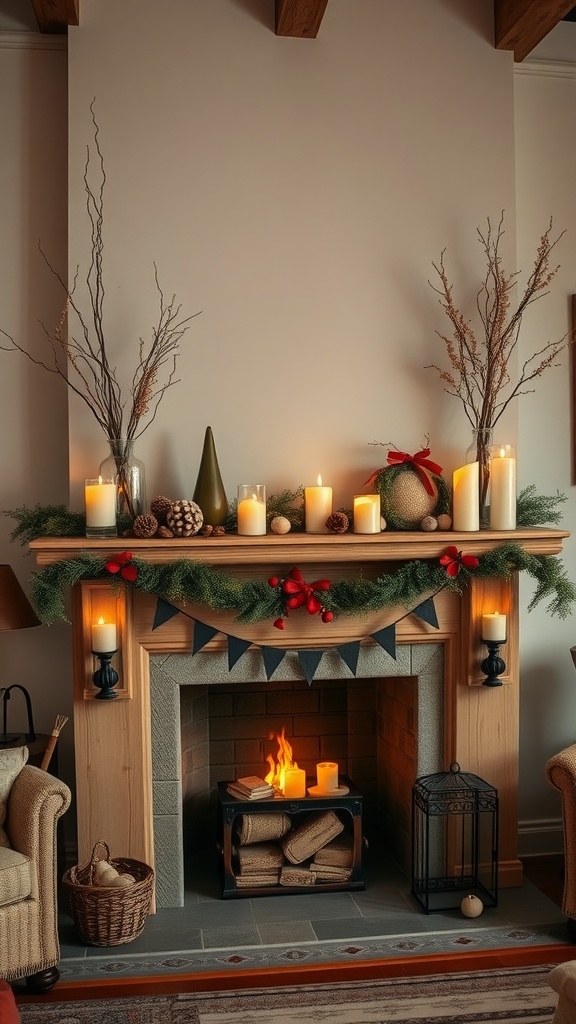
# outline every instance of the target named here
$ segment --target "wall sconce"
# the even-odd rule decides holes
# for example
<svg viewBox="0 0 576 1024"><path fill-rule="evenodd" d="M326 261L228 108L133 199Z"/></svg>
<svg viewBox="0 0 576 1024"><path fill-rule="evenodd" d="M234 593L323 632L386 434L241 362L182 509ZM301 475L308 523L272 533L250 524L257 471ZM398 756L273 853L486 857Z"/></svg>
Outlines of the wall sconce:
<svg viewBox="0 0 576 1024"><path fill-rule="evenodd" d="M0 690L3 700L2 732L0 736L0 747L12 746L36 739L33 722L31 702L30 697L26 689L18 683ZM40 621L28 601L10 565L4 563L0 568L0 631L9 631L41 625ZM11 696L11 692L14 688L21 690L26 700L28 719L28 732L25 736L21 734L8 734L7 729L7 703Z"/></svg>
<svg viewBox="0 0 576 1024"><path fill-rule="evenodd" d="M95 698L101 700L115 699L118 695L114 690L119 678L118 673L111 667L111 661L117 650L117 632L115 623L106 623L101 616L97 623L93 624L91 628L91 640L92 654L100 660L100 666L94 673L92 679L94 684L100 691Z"/></svg>
<svg viewBox="0 0 576 1024"><path fill-rule="evenodd" d="M482 639L488 650L488 656L481 662L481 667L486 676L482 685L494 687L504 685L499 677L506 669L505 663L498 653L500 646L506 642L506 615L499 613L487 613L482 615Z"/></svg>

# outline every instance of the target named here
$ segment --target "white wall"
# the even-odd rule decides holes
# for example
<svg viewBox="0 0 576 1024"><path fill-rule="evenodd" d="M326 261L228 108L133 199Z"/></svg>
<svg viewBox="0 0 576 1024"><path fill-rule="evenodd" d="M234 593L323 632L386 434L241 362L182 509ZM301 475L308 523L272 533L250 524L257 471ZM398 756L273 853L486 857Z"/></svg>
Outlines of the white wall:
<svg viewBox="0 0 576 1024"><path fill-rule="evenodd" d="M69 31L70 266L85 265L89 242L82 181L86 147L92 140L89 106L94 97L106 167L105 248L107 339L124 381L131 375L139 336L147 336L156 316L153 261L167 295L175 291L186 313L200 311L183 343L178 383L137 447L148 467L150 495L192 496L206 424L213 426L224 483L232 496L239 481L259 478L272 492L314 481L318 471L334 486L336 503L346 503L387 452L368 444L373 439L415 451L427 436L448 478L469 443L469 428L463 412L424 365L445 355L434 330L447 328L430 287L431 265L444 247L458 296L471 308L484 268L475 228L506 210L505 259L514 263L517 228L520 269L530 268L536 242L551 213L559 227L571 225L569 83L553 86L514 76L513 55L493 49L492 0L330 0L317 40L280 39L274 35L272 0L164 0L161 25L155 0L83 0L81 26ZM575 680L566 656L573 626L536 612L522 618L522 744L521 813L525 819L558 819L559 807L544 778L544 760L570 738ZM46 375L3 355L4 414L12 450L2 452L14 475L4 506L66 499L65 398ZM570 491L567 365L538 383L538 397L517 403L503 427L507 438L518 438L521 478L544 492ZM60 71L49 67L34 106L20 68L1 52L0 72L24 93L12 114L14 135L37 115L51 128L50 155L33 185L53 191L40 208L52 221L55 261L63 255L64 221L58 212L66 176L60 139L66 110ZM93 474L106 449L102 432L77 399L69 397L71 505L82 508L82 481ZM23 329L39 315L46 281L12 281L15 271L6 252L1 326ZM544 327L556 337L566 332L572 241L559 254L564 270L522 341L529 354ZM25 198L3 183L0 194L16 248L25 223L33 242L40 230L29 225ZM41 665L48 638L60 637L59 656L68 659L68 627L58 626L11 638L19 667L33 637L42 637ZM62 710L59 689L41 683L48 718ZM5 561L22 557L6 540L11 524L4 524ZM59 295L48 295L47 322L59 311ZM518 180L515 176L515 102L518 109ZM571 497L565 528L574 518Z"/></svg>
<svg viewBox="0 0 576 1024"><path fill-rule="evenodd" d="M387 452L369 447L373 439L416 451L429 433L434 454L443 465L456 464L469 444L469 428L454 400L446 400L435 376L422 367L443 350L435 335L437 303L428 283L432 262L446 245L454 275L467 281L480 255L475 239L476 223L504 207L511 212L510 243L513 252L514 216L512 55L492 49L491 0L448 5L431 0L331 0L316 41L275 37L272 2L240 3L229 0L166 0L159 32L156 0L83 0L82 27L70 31L70 264L85 260L88 237L81 178L85 148L91 137L89 105L94 96L106 165L105 256L110 344L125 369L133 367L138 336L147 331L157 312L151 265L156 260L165 291L175 291L187 313L202 311L183 342L181 380L138 446L151 476L150 494L192 495L206 424L212 425L224 482L231 495L245 479L266 482L269 492L316 481L318 471L334 487L336 504L347 503ZM94 470L104 451L101 433L76 400L71 402L73 495L81 503L81 481Z"/></svg>
<svg viewBox="0 0 576 1024"><path fill-rule="evenodd" d="M569 67L564 61L571 52L576 58L576 24L561 25L554 35L552 57L561 56L561 64L546 59L547 51L542 43L535 57L517 70L515 77L518 237L518 265L530 270L540 234L552 216L556 233L566 232L557 247L555 263L561 265L550 296L542 299L534 308L522 334L522 353L526 356L549 341L562 338L569 328L570 296L576 292L574 269L576 258L576 205L574 201L574 169L576 158L576 140L572 129L576 96L576 59ZM568 649L576 642L574 615L564 621L549 617L541 606L523 617L521 625L521 817L545 834L546 824L560 814L559 796L547 783L542 772L547 758L576 739L576 675ZM560 368L542 378L535 394L520 401L519 429L521 442L520 484L535 484L539 493L553 495L558 491L566 496L561 527L574 532L576 521L576 495L574 487L572 436L574 432L570 379L571 355L566 351ZM573 536L566 542L563 560L571 580L576 580ZM530 596L524 584L523 594Z"/></svg>
<svg viewBox="0 0 576 1024"><path fill-rule="evenodd" d="M62 290L48 270L37 248L40 241L54 268L65 275L67 254L67 59L65 40L46 39L34 34L4 33L0 35L0 123L2 127L2 152L0 160L0 222L3 228L0 249L0 327L40 356L46 351L40 321L53 324L63 303ZM67 389L63 383L15 353L0 352L0 509L4 510L68 502L68 438ZM68 714L71 707L70 628L61 624L1 634L1 687L18 683L30 691L36 732L51 733L57 714ZM9 541L17 520L5 515L0 516L0 562L10 563L27 593L33 562L26 548ZM7 708L9 733L27 729L24 698L19 691L14 691ZM58 751L63 772L70 778L72 762L72 726L63 730Z"/></svg>

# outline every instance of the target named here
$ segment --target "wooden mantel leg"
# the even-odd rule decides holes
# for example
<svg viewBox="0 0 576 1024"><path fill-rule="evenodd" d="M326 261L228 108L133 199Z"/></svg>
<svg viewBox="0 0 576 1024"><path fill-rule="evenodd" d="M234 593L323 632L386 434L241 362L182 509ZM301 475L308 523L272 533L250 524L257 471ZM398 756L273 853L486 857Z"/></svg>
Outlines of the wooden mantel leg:
<svg viewBox="0 0 576 1024"><path fill-rule="evenodd" d="M97 840L105 840L114 856L130 856L154 867L152 808L151 732L148 651L136 640L132 624L132 594L114 589L106 582L87 581L76 585L73 595L74 731L79 863L87 863ZM100 613L109 621L116 621L119 651L115 660L120 676L117 697L111 700L96 700L97 689L90 683L96 666L90 651L90 627Z"/></svg>
<svg viewBox="0 0 576 1024"><path fill-rule="evenodd" d="M462 599L463 659L461 678L456 690L453 741L456 759L463 770L472 772L496 788L499 799L499 883L502 887L522 885L522 865L518 857L519 700L520 692L518 637L518 578L506 581L498 579L475 580ZM499 653L506 665L500 686L491 687L484 685L485 674L480 667L488 651L481 638L481 617L485 612L501 612L507 614L508 636Z"/></svg>

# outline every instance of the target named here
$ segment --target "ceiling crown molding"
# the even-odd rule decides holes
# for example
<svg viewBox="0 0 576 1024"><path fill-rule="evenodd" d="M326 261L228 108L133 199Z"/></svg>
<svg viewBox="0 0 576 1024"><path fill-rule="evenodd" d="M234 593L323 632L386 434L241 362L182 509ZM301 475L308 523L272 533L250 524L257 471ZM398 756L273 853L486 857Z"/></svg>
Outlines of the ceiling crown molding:
<svg viewBox="0 0 576 1024"><path fill-rule="evenodd" d="M528 59L514 66L514 75L527 75L571 79L576 79L576 62L569 62L535 59Z"/></svg>
<svg viewBox="0 0 576 1024"><path fill-rule="evenodd" d="M67 50L67 37L58 35L49 35L31 32L0 31L0 49L43 50Z"/></svg>

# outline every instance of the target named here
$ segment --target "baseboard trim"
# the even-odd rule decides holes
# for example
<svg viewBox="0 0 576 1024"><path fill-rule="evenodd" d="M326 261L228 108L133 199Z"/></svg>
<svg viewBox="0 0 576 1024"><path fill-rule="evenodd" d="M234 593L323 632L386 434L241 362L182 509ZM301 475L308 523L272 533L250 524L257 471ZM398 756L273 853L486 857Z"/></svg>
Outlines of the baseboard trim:
<svg viewBox="0 0 576 1024"><path fill-rule="evenodd" d="M564 850L564 836L562 819L543 819L523 822L519 822L518 837L519 857L523 857L553 855L562 854Z"/></svg>

